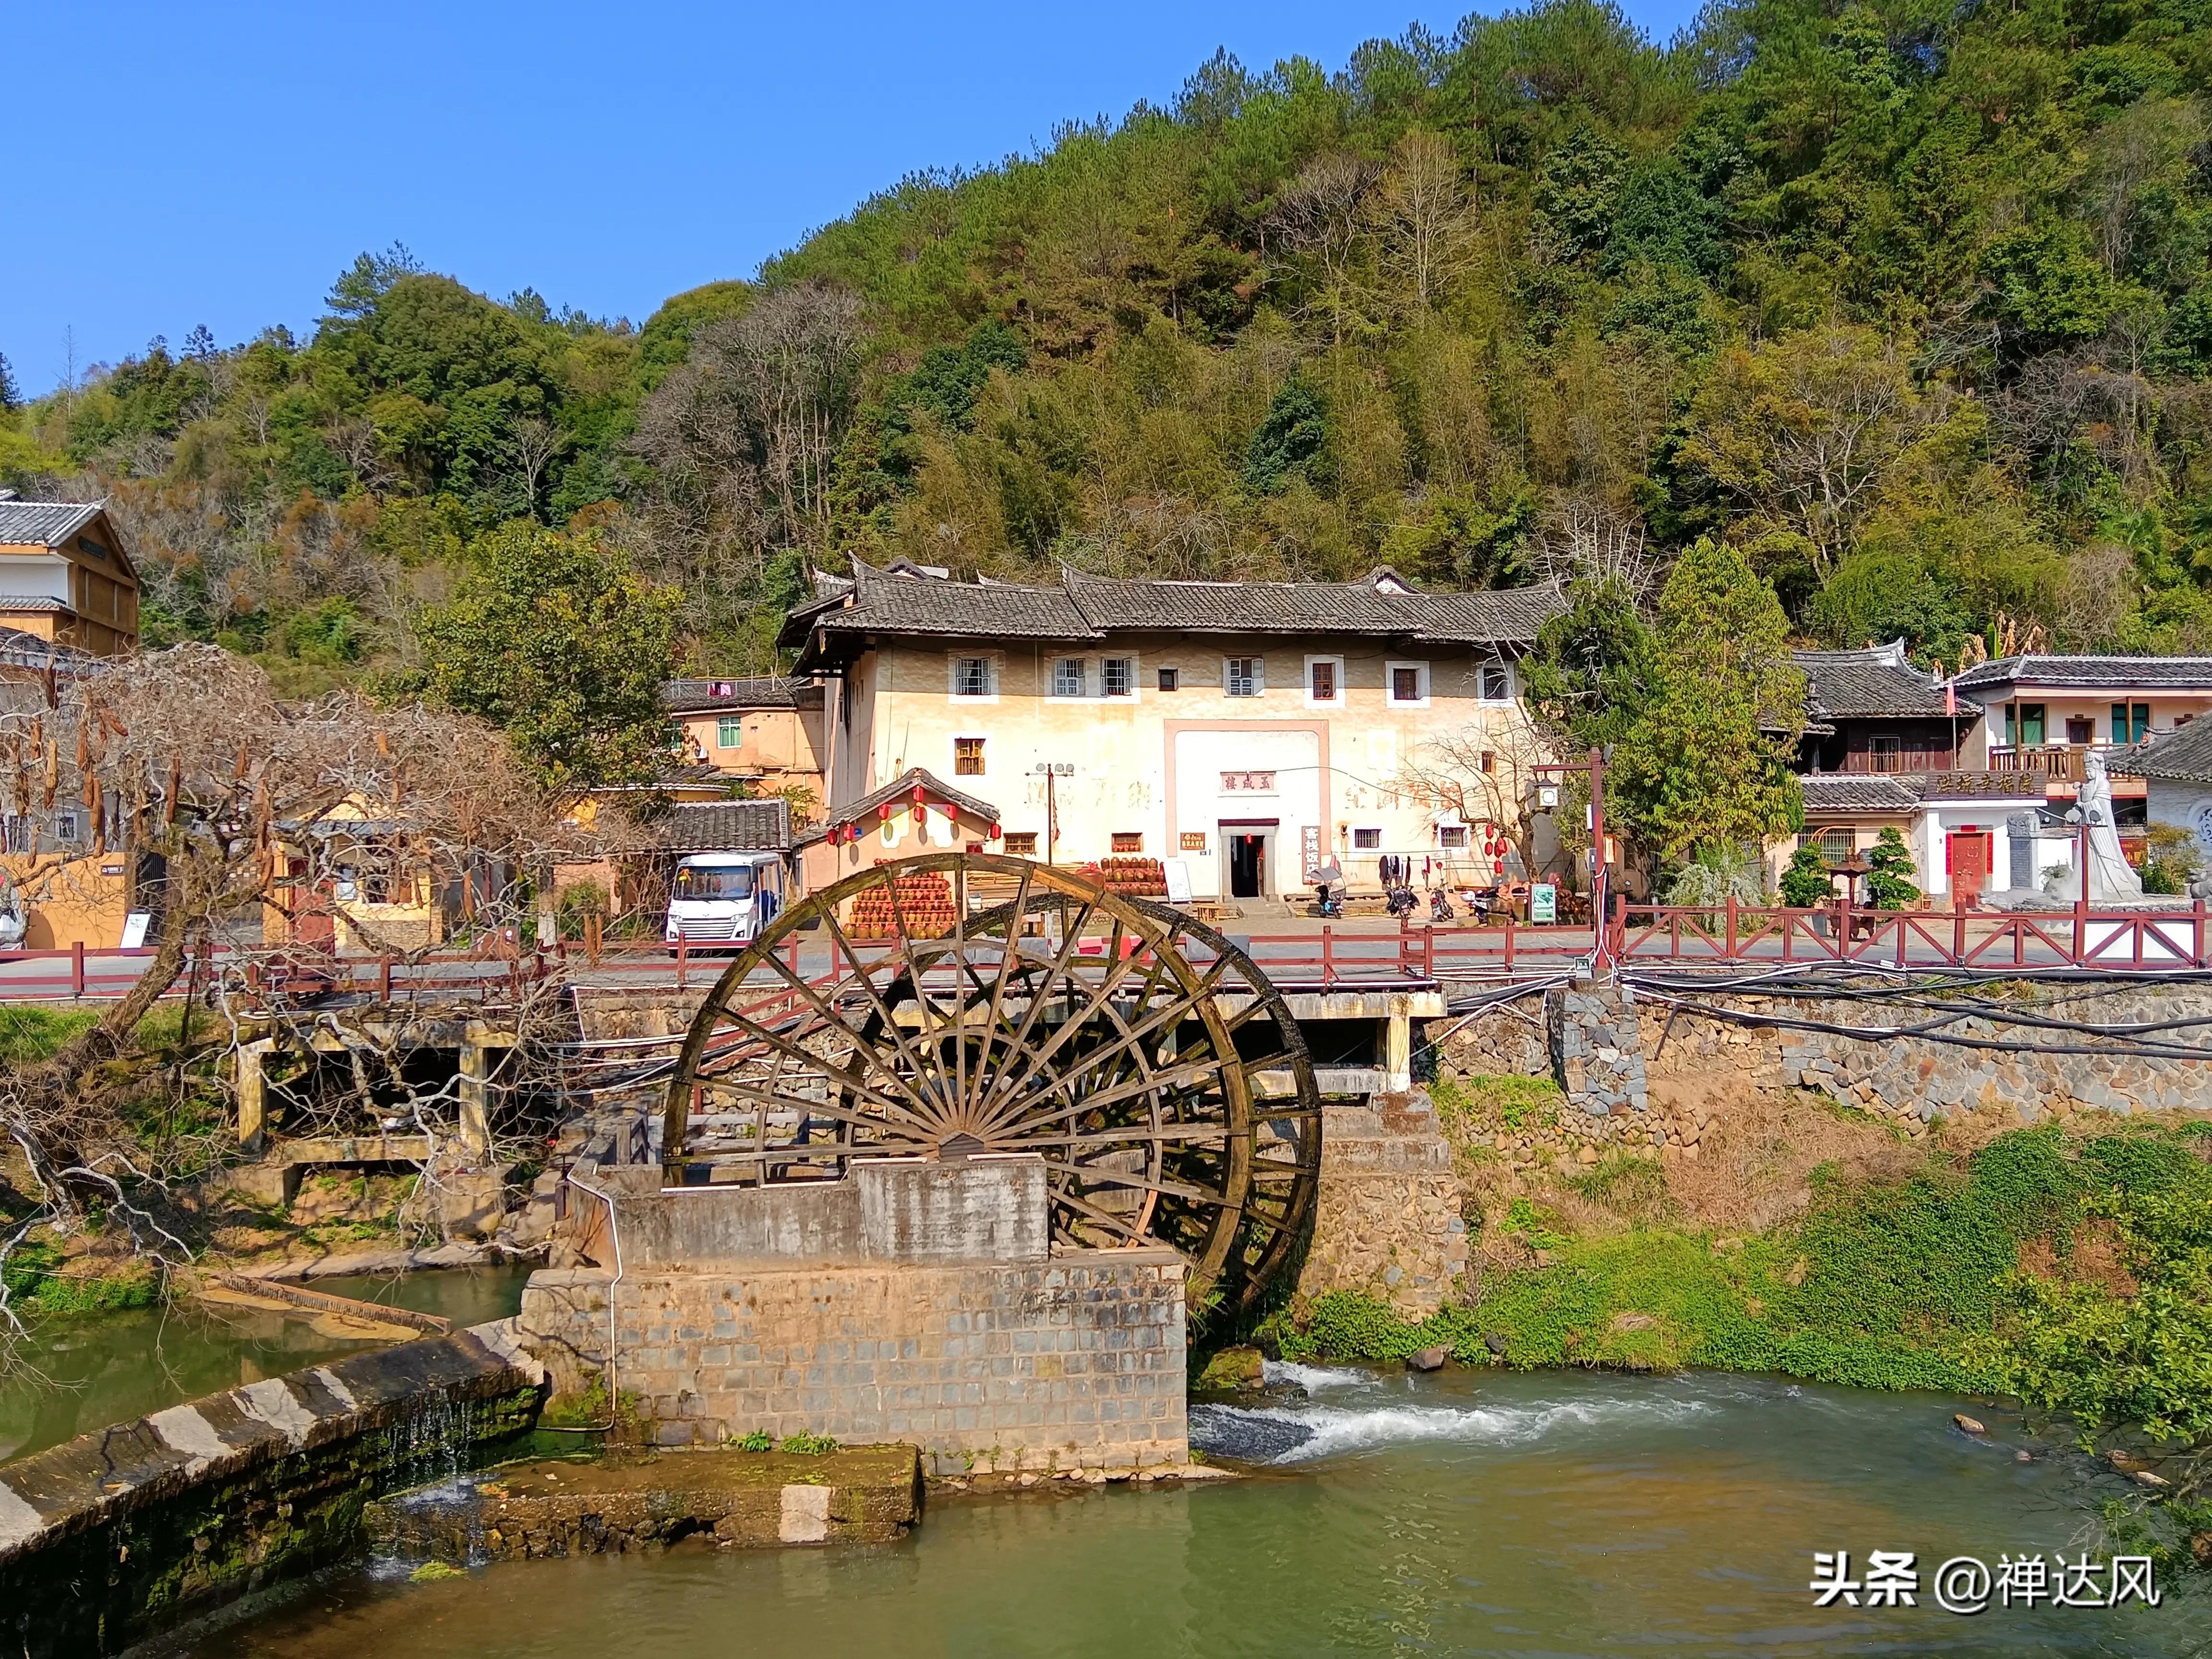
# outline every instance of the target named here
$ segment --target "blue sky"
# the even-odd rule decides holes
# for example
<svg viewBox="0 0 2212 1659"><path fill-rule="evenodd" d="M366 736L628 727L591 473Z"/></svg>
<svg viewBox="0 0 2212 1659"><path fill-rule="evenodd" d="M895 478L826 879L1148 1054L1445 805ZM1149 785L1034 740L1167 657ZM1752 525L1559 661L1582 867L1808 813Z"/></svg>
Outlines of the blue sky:
<svg viewBox="0 0 2212 1659"><path fill-rule="evenodd" d="M360 251L403 240L428 264L497 296L532 285L554 304L642 320L669 293L738 276L908 170L987 162L1046 143L1054 124L1170 99L1186 75L1222 45L1256 68L1297 53L1338 68L1358 42L1420 22L1448 34L1462 8L1408 7L1408 0L1121 0L1105 7L1006 0L955 7L711 4L654 0L589 7L554 0L531 6L392 0L374 6L33 2L9 17L8 56L52 95L11 132L16 253L0 263L0 345L27 394L52 391L74 354L79 372L204 322L227 344L275 322L309 327L333 276ZM1662 36L1688 20L1686 0L1630 0L1631 13Z"/></svg>

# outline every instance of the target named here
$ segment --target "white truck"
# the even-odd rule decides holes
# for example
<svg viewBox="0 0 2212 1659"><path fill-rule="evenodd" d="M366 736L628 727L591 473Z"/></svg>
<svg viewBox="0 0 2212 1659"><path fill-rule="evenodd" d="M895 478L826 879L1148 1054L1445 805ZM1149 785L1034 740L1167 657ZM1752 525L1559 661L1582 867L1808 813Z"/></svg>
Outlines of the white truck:
<svg viewBox="0 0 2212 1659"><path fill-rule="evenodd" d="M709 852L684 855L677 865L665 921L665 944L672 955L681 944L686 949L720 946L742 948L754 940L787 903L787 878L782 858L775 853Z"/></svg>

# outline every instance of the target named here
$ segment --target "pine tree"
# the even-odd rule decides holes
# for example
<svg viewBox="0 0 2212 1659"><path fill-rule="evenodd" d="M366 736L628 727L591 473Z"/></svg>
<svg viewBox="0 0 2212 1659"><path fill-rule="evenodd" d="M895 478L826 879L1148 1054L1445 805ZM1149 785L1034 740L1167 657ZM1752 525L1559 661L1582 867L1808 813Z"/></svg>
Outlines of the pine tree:
<svg viewBox="0 0 2212 1659"><path fill-rule="evenodd" d="M1784 904L1793 908L1809 908L1828 904L1835 896L1834 886L1819 842L1808 841L1796 848L1790 861L1781 875L1779 884Z"/></svg>
<svg viewBox="0 0 2212 1659"><path fill-rule="evenodd" d="M1882 829L1868 855L1869 872L1865 883L1868 897L1875 908L1898 910L1909 908L1918 901L1922 892L1911 878L1917 872L1915 862L1899 830L1893 826Z"/></svg>
<svg viewBox="0 0 2212 1659"><path fill-rule="evenodd" d="M1273 398L1266 416L1250 440L1243 468L1244 483L1257 495L1279 494L1293 477L1303 477L1319 488L1324 483L1328 430L1327 410L1319 392L1302 374L1293 373Z"/></svg>

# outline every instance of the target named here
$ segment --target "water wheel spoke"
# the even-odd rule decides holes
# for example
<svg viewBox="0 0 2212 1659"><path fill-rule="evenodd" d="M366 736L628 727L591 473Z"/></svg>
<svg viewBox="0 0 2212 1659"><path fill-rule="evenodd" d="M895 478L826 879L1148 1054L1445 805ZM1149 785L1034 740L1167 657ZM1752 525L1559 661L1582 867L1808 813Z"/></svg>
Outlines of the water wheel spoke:
<svg viewBox="0 0 2212 1659"><path fill-rule="evenodd" d="M926 1115L926 1102L908 1091L908 1099L903 1103L853 1073L834 1065L787 1038L760 1027L752 1034L757 1040L795 1060L803 1068L817 1070L855 1096L870 1101L898 1118L919 1121ZM878 1069L877 1074L896 1085L904 1083L896 1072ZM713 1079L703 1077L697 1079L704 1084Z"/></svg>
<svg viewBox="0 0 2212 1659"><path fill-rule="evenodd" d="M893 1012L871 973L837 921L834 906L824 908L821 915L832 939L833 952L841 950L854 963L853 975L842 981L840 989L848 991L857 980L860 994L884 1031L890 1033L892 1042L920 1073L920 1058L908 1049ZM881 959L892 964L884 989L902 983L900 959L896 953L888 953Z"/></svg>
<svg viewBox="0 0 2212 1659"><path fill-rule="evenodd" d="M1108 1053L1133 1049L1148 1037L1163 1030L1170 1030L1193 1015L1198 1005L1195 999L1182 999L1152 1014L1108 1042L1087 1052L1085 1059ZM991 1121L996 1122L1018 1114L1024 1103L1036 1097L1033 1091L995 1112ZM1036 1075L1039 1066L1031 1064L1016 1079L1011 1080L997 1092L1016 1089ZM1055 1092L1071 1085L1073 1079L1064 1073L1059 1080L1046 1085L1046 1092Z"/></svg>
<svg viewBox="0 0 2212 1659"><path fill-rule="evenodd" d="M1070 971L1070 963L1079 957L1082 928L1094 911L1091 904L1085 902L1074 922L1065 927L1061 946L1044 970L1043 979L1047 988L1055 984L1080 982ZM1034 1069L1040 1058L1030 1048L1036 1024L1051 1000L1049 996L1033 994L1012 1043L1012 1052L1030 1056L1023 1075ZM979 1103L979 1108L988 1115L994 1095L1019 1082L1015 1076L997 1084ZM1063 1032L1077 1023L1072 1019L1062 1024Z"/></svg>
<svg viewBox="0 0 2212 1659"><path fill-rule="evenodd" d="M908 1120L886 1120L881 1113L835 1101L794 1095L781 1091L722 1079L704 1079L702 1092L708 1097L722 1096L756 1106L764 1105L802 1116L817 1115L863 1127L896 1129L934 1144L934 1127Z"/></svg>
<svg viewBox="0 0 2212 1659"><path fill-rule="evenodd" d="M1141 1246L1163 1242L1141 1231L1133 1218L1123 1217L1089 1202L1079 1195L1064 1190L1055 1190L1052 1194L1054 1205L1065 1211L1072 1211L1082 1219L1112 1229L1121 1235L1133 1246ZM1084 1243L1080 1234L1073 1228L1056 1224L1054 1232L1071 1243Z"/></svg>
<svg viewBox="0 0 2212 1659"><path fill-rule="evenodd" d="M1320 1146L1319 1098L1305 1049L1281 997L1235 945L1180 912L1104 890L1075 873L1011 858L933 853L860 871L792 904L717 981L666 1079L665 1154L672 1173L704 1164L748 1184L836 1178L856 1154L939 1154L951 1146L1039 1155L1048 1170L1049 1234L1056 1249L1167 1245L1188 1261L1192 1316L1250 1305L1267 1278L1290 1261L1312 1206ZM820 928L837 970L811 978L787 957L799 927ZM1012 900L978 911L974 904L986 872ZM1279 1041L1239 1036L1272 1020ZM689 1119L695 1089L703 1109L694 1135ZM1270 1097L1253 1098L1262 1073ZM1265 1058L1243 1059L1236 1041Z"/></svg>

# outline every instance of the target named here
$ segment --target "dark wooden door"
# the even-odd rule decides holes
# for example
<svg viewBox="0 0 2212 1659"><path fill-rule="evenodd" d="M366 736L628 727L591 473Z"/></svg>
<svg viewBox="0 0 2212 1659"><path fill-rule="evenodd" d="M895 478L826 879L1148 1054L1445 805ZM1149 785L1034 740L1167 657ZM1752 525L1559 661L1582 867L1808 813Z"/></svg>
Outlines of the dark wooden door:
<svg viewBox="0 0 2212 1659"><path fill-rule="evenodd" d="M1947 836L1947 855L1956 905L1967 908L1977 903L1991 872L1992 836L1986 831L1953 831Z"/></svg>
<svg viewBox="0 0 2212 1659"><path fill-rule="evenodd" d="M1265 837L1258 833L1231 834L1229 840L1230 896L1236 898L1255 898L1263 896L1265 882Z"/></svg>

